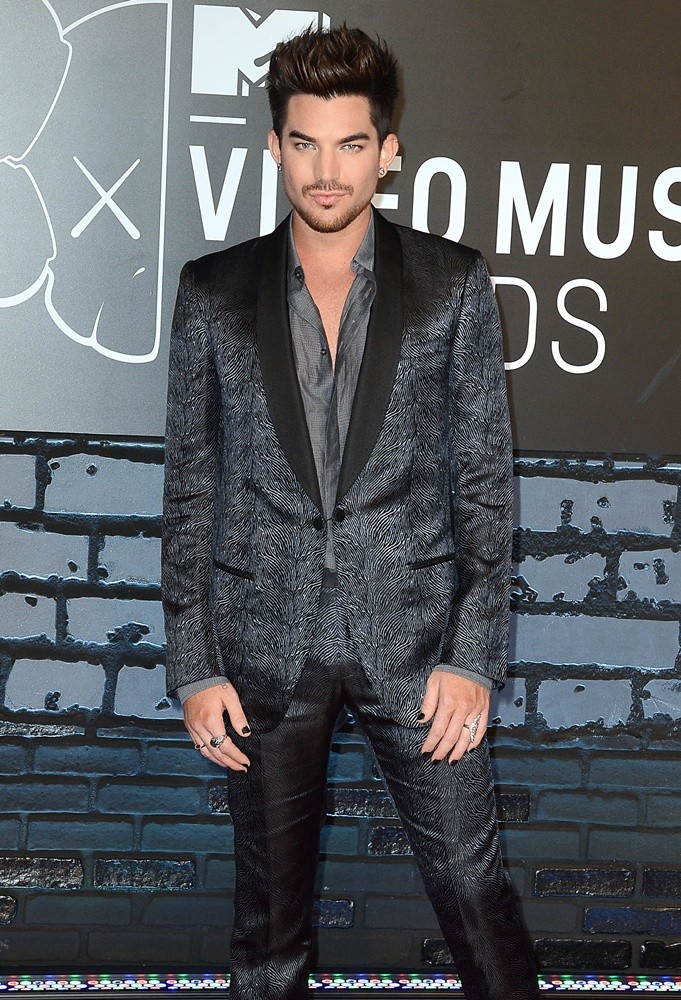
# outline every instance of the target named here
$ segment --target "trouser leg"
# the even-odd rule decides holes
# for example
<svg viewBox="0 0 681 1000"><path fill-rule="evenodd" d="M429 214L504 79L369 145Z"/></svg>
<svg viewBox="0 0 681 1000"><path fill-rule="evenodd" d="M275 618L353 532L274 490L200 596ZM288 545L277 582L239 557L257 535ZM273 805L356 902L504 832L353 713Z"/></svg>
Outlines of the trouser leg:
<svg viewBox="0 0 681 1000"><path fill-rule="evenodd" d="M235 834L235 921L230 954L232 1000L298 1000L307 996L314 883L319 854L319 836L325 808L328 758L334 723L339 709L338 685L329 671L313 661L307 664L285 718L270 732L239 741L252 762L247 774L229 772L229 799Z"/></svg>
<svg viewBox="0 0 681 1000"><path fill-rule="evenodd" d="M358 668L352 684L354 706L384 774L420 868L428 894L463 983L466 1000L532 1000L539 997L536 970L529 940L524 931L499 850L493 783L486 740L455 765L434 761L420 752L426 735L423 728L406 728L382 716L369 687Z"/></svg>

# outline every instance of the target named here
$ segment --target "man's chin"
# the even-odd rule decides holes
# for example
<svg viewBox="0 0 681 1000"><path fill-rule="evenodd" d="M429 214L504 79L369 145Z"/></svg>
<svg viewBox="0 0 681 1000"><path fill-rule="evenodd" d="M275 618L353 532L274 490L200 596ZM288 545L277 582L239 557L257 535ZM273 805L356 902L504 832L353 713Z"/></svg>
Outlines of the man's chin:
<svg viewBox="0 0 681 1000"><path fill-rule="evenodd" d="M306 206L302 208L296 207L297 212L303 221L315 232L327 234L339 232L345 229L361 215L365 212L370 203L350 207L337 213L332 211L326 212L310 212Z"/></svg>

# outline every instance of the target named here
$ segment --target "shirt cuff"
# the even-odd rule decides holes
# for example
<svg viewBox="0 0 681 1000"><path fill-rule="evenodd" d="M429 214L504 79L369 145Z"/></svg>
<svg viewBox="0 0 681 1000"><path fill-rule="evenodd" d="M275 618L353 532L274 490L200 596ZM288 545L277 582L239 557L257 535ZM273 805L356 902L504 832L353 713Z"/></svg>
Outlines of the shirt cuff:
<svg viewBox="0 0 681 1000"><path fill-rule="evenodd" d="M177 697L183 705L188 698L194 694L212 687L221 685L226 682L226 678L221 675L214 676L177 687Z"/></svg>
<svg viewBox="0 0 681 1000"><path fill-rule="evenodd" d="M491 691L494 685L491 679L474 671L461 668L454 665L453 664L437 664L433 669L455 674L466 678L476 683L487 690Z"/></svg>

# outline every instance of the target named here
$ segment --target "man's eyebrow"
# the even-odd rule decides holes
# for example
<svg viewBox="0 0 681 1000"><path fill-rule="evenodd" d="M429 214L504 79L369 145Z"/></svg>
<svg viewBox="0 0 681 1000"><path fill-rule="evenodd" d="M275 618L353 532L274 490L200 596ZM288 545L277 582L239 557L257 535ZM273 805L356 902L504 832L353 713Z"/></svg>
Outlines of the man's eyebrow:
<svg viewBox="0 0 681 1000"><path fill-rule="evenodd" d="M355 142L359 140L370 141L371 137L366 132L359 132L348 136L344 137L339 140L339 145ZM305 134L297 130L291 130L288 134L289 138L296 139L307 142L314 143L318 141L313 137Z"/></svg>

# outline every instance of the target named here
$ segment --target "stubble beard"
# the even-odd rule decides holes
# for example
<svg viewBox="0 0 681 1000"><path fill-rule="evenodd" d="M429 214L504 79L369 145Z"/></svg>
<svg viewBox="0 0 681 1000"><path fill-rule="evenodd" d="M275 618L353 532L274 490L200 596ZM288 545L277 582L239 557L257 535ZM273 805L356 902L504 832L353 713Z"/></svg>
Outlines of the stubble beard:
<svg viewBox="0 0 681 1000"><path fill-rule="evenodd" d="M333 208L326 209L320 208L321 215L313 212L303 200L305 196L311 192L322 192L327 193L340 190L346 192L351 199L355 189L351 186L332 185L324 186L317 185L306 185L302 190L302 204L293 206L300 217L313 231L324 234L339 232L346 228L365 211L370 203L370 199L365 202L357 203L341 211L341 215L331 215ZM324 218L324 213L328 213L332 217Z"/></svg>

